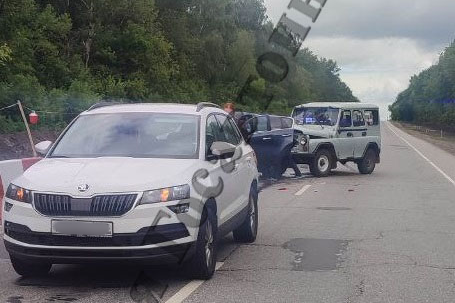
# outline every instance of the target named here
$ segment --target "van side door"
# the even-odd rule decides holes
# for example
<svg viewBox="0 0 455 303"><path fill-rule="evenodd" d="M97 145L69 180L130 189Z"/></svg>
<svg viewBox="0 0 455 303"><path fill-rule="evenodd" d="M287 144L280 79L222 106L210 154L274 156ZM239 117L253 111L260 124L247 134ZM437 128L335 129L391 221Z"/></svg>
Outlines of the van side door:
<svg viewBox="0 0 455 303"><path fill-rule="evenodd" d="M352 111L353 135L354 154L354 158L362 158L367 146L369 138L368 137L368 129L366 126L364 115L362 110L358 109Z"/></svg>
<svg viewBox="0 0 455 303"><path fill-rule="evenodd" d="M354 130L352 126L352 112L349 110L342 110L340 117L335 148L337 155L338 159L343 160L355 157L354 156L354 146L352 140L354 136Z"/></svg>

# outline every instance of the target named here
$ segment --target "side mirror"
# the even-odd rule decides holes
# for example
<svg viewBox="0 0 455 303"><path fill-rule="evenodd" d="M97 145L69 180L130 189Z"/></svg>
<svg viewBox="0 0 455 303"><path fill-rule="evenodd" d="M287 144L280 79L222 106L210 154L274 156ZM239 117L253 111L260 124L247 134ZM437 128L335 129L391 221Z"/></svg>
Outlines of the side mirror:
<svg viewBox="0 0 455 303"><path fill-rule="evenodd" d="M45 156L48 152L52 145L52 142L50 141L43 141L41 142L36 144L35 146L35 150L36 150L38 154Z"/></svg>
<svg viewBox="0 0 455 303"><path fill-rule="evenodd" d="M236 146L232 144L225 142L224 142L219 141L215 142L211 145L210 150L212 155L218 158L232 158L234 155L236 150Z"/></svg>

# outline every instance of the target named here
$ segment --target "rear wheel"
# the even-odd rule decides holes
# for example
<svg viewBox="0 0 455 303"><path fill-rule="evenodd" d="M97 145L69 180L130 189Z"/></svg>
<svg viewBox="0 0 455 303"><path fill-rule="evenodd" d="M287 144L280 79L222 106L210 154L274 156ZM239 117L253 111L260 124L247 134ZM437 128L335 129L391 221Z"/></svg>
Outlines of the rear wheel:
<svg viewBox="0 0 455 303"><path fill-rule="evenodd" d="M201 219L201 224L199 228L198 236L195 253L188 265L188 269L189 273L193 278L207 280L211 278L215 272L216 258L216 242L217 228L216 215L210 210L204 209Z"/></svg>
<svg viewBox="0 0 455 303"><path fill-rule="evenodd" d="M376 164L377 155L375 151L371 148L369 149L368 149L363 159L361 159L358 163L358 169L361 174L372 174L375 168Z"/></svg>
<svg viewBox="0 0 455 303"><path fill-rule="evenodd" d="M334 162L332 154L329 150L325 149L320 149L316 154L313 160L310 164L310 171L314 176L319 177L327 177L330 173L333 166L333 162Z"/></svg>
<svg viewBox="0 0 455 303"><path fill-rule="evenodd" d="M34 262L16 258L16 257L11 256L11 262L13 267L17 274L18 274L24 277L30 277L43 276L49 273L50 270L52 266L52 264L44 262Z"/></svg>
<svg viewBox="0 0 455 303"><path fill-rule="evenodd" d="M251 243L255 241L257 236L258 225L257 196L256 191L252 187L249 198L248 214L245 220L240 227L233 231L234 241L242 243Z"/></svg>

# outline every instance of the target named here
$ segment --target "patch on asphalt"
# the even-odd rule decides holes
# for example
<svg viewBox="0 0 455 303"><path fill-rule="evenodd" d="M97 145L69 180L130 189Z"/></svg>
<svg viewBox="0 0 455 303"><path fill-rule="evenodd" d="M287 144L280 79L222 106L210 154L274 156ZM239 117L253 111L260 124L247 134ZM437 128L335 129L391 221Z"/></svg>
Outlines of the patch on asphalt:
<svg viewBox="0 0 455 303"><path fill-rule="evenodd" d="M344 207L317 207L318 210L333 211L347 211L352 210L352 208Z"/></svg>
<svg viewBox="0 0 455 303"><path fill-rule="evenodd" d="M303 239L293 239L283 245L283 248L290 250L295 254L294 259L291 263L293 267L293 270L300 271L325 271L336 270L341 261L341 257L345 251L349 242L346 240L318 239Z"/></svg>

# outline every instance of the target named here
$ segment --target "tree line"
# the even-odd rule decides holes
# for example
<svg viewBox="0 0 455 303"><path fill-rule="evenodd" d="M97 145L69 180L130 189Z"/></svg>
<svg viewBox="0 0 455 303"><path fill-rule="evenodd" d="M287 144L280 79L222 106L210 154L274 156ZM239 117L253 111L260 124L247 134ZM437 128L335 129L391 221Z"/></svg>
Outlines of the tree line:
<svg viewBox="0 0 455 303"><path fill-rule="evenodd" d="M77 114L102 99L118 99L124 102L170 102L191 103L208 100L219 104L229 101L233 101L250 75L257 75L256 62L258 56L274 47L267 43L274 26L267 17L263 0L18 0L12 1L0 0L0 108L21 100L27 108L44 111L41 115L44 125L63 126ZM290 73L286 80L278 84L270 84L258 76L251 84L249 93L238 106L245 111L264 112L267 100L260 98L266 90L273 92L274 98L267 111L280 114L288 114L293 106L310 101L357 101L348 86L340 80L338 67L335 61L319 57L308 49L302 49L295 57L284 54L291 68ZM19 116L15 108L0 112L0 132L20 130Z"/></svg>
<svg viewBox="0 0 455 303"><path fill-rule="evenodd" d="M413 76L410 80L409 87L398 95L396 102L390 106L393 120L422 124L432 125L440 127L455 129L455 40L440 56L438 63L425 70L418 75Z"/></svg>

